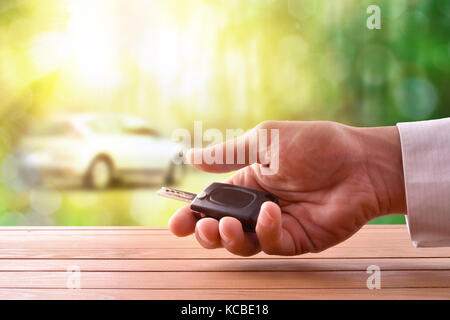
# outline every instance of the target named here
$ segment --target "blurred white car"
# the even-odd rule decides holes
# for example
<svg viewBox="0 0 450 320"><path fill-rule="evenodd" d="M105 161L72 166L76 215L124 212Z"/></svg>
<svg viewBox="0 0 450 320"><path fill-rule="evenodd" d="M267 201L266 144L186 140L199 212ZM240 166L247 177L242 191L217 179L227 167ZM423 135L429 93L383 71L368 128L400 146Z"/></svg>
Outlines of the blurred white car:
<svg viewBox="0 0 450 320"><path fill-rule="evenodd" d="M162 177L165 184L173 184L181 177L183 170L182 161L184 146L173 142L160 136L147 121L133 116L112 114L78 114L67 116L59 116L34 125L22 139L19 146L19 164L23 176L44 182L46 178L57 178L76 177L81 178L85 186L97 189L107 188L113 181L130 180L148 181L155 176Z"/></svg>

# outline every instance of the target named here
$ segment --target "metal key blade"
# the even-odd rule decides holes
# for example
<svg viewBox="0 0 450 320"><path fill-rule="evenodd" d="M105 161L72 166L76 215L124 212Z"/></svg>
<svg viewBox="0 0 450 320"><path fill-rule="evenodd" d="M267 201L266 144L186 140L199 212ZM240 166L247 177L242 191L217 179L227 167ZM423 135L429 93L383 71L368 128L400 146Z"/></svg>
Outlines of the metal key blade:
<svg viewBox="0 0 450 320"><path fill-rule="evenodd" d="M157 191L157 194L164 197L181 201L188 202L188 203L192 201L196 196L196 194L191 193L175 189L165 187L161 187L161 189Z"/></svg>

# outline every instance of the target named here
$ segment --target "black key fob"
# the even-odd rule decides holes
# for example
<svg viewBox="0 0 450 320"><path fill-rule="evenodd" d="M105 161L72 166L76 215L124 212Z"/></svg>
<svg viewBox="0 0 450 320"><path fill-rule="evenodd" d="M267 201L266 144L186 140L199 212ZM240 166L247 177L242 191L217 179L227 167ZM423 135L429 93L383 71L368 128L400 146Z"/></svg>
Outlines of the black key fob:
<svg viewBox="0 0 450 320"><path fill-rule="evenodd" d="M205 189L194 198L190 206L191 210L219 220L223 217L228 216L236 218L241 222L245 232L255 232L256 225L260 209L262 204L267 201L271 201L278 204L278 200L276 196L270 193L263 191L225 183L213 183Z"/></svg>

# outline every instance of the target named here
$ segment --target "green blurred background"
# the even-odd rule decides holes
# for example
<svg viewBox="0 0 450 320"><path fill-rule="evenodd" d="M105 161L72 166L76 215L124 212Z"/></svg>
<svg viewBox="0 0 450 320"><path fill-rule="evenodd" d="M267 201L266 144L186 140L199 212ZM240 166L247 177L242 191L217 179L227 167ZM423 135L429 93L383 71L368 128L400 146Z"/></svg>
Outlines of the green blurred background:
<svg viewBox="0 0 450 320"><path fill-rule="evenodd" d="M0 0L0 162L2 166L0 192L0 225L166 225L169 217L182 204L155 196L156 187L128 189L122 188L96 192L77 189L28 189L6 178L11 166L11 155L28 119L63 112L108 111L129 113L150 120L159 131L169 135L177 127L192 130L194 120L202 120L204 128L241 128L245 130L266 119L287 120L332 120L359 126L394 125L398 122L446 117L450 115L450 0L393 0L389 1L331 0L132 0ZM190 170L178 187L197 193L210 182L224 179L227 175L213 175ZM368 30L366 8L373 3L381 8L381 30ZM391 216L378 219L372 223L404 223L404 216Z"/></svg>

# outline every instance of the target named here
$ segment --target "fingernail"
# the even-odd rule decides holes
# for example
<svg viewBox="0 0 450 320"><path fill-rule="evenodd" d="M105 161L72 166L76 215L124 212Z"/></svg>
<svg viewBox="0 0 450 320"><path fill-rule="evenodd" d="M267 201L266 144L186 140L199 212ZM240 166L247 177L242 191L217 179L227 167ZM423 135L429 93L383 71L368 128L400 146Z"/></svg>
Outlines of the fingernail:
<svg viewBox="0 0 450 320"><path fill-rule="evenodd" d="M201 240L207 244L212 244L210 240L207 238L206 237L202 232L201 229L198 229L198 234Z"/></svg>
<svg viewBox="0 0 450 320"><path fill-rule="evenodd" d="M260 216L258 220L258 221L262 226L266 227L270 227L273 225L274 221L274 220L269 211L262 209Z"/></svg>
<svg viewBox="0 0 450 320"><path fill-rule="evenodd" d="M225 242L229 244L232 243L232 239L230 235L229 235L224 231L222 231L221 236L221 237Z"/></svg>

